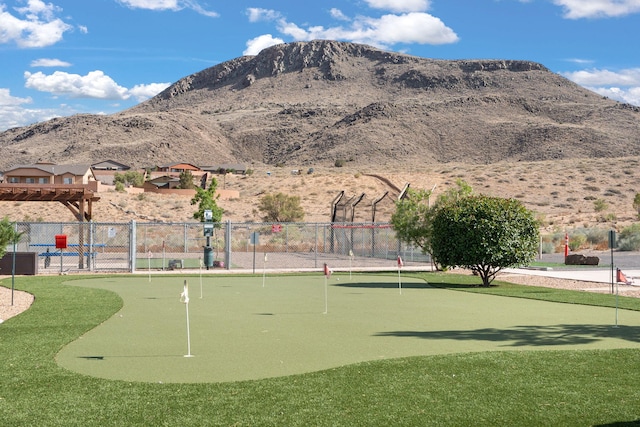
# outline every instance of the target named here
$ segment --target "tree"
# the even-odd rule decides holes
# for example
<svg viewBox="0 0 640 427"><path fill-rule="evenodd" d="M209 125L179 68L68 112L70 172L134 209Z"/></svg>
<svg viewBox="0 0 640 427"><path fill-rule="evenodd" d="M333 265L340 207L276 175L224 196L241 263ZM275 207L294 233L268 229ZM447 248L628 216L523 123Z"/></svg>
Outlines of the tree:
<svg viewBox="0 0 640 427"><path fill-rule="evenodd" d="M431 248L430 244L431 236L431 226L435 209L430 206L431 190L419 190L407 189L407 195L404 199L396 201L396 209L391 218L391 224L399 239L420 248L423 253L431 254Z"/></svg>
<svg viewBox="0 0 640 427"><path fill-rule="evenodd" d="M195 186L193 180L194 178L192 173L188 170L184 170L180 173L179 178L179 188L182 189L191 189L195 188Z"/></svg>
<svg viewBox="0 0 640 427"><path fill-rule="evenodd" d="M469 196L473 193L472 187L463 180L457 179L455 188L451 188L439 196L432 207L431 200L432 190L419 190L407 189L407 197L396 202L396 210L391 218L392 225L399 239L419 247L425 253L429 254L433 258L431 247L431 237L433 220L437 207Z"/></svg>
<svg viewBox="0 0 640 427"><path fill-rule="evenodd" d="M462 198L467 197L473 194L473 190L471 186L465 181L461 179L456 179L456 187L448 189L447 191L439 195L436 201L436 205L441 205L445 203L452 202L456 201Z"/></svg>
<svg viewBox="0 0 640 427"><path fill-rule="evenodd" d="M205 210L211 210L213 222L217 223L221 222L222 216L224 210L218 206L216 201L219 196L216 196L217 180L213 178L210 185L206 190L199 187L195 187L196 194L193 197L190 202L191 205L198 204L198 210L193 214L193 218L204 222L204 214Z"/></svg>
<svg viewBox="0 0 640 427"><path fill-rule="evenodd" d="M114 174L114 182L117 186L120 183L122 187L130 185L136 187L142 187L144 183L145 177L143 173L135 171L128 171L123 174L117 173Z"/></svg>
<svg viewBox="0 0 640 427"><path fill-rule="evenodd" d="M266 222L291 222L302 221L304 218L304 211L300 204L300 196L290 196L283 193L277 193L275 194L267 194L262 197L258 209L259 211L265 214L262 219Z"/></svg>
<svg viewBox="0 0 640 427"><path fill-rule="evenodd" d="M15 228L15 224L9 221L8 217L5 217L0 223L0 258L2 258L6 252L6 247L10 244L17 243L20 239L23 233L17 232Z"/></svg>
<svg viewBox="0 0 640 427"><path fill-rule="evenodd" d="M434 259L444 267L459 267L471 269L481 277L483 286L488 287L501 269L529 263L535 258L539 239L539 228L533 213L527 209L518 200L484 196L470 196L439 206L434 216L431 243Z"/></svg>
<svg viewBox="0 0 640 427"><path fill-rule="evenodd" d="M640 193L636 193L634 197L632 205L634 209L636 209L637 212L639 217L640 217Z"/></svg>

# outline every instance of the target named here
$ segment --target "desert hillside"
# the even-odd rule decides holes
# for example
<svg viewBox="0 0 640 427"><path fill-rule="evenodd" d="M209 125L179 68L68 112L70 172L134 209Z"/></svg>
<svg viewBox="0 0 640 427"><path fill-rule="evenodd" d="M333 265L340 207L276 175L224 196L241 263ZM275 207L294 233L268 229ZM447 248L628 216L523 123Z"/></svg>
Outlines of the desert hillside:
<svg viewBox="0 0 640 427"><path fill-rule="evenodd" d="M486 164L512 162L640 156L640 108L606 99L575 84L537 63L519 60L437 60L384 51L360 44L322 40L278 45L265 49L258 55L232 59L179 80L159 95L133 108L113 115L76 115L0 132L0 171L14 165L43 161L91 164L109 159L136 167L151 167L172 162L187 162L199 165L226 163L245 163L254 167L330 167L338 160L349 161L358 168L394 173L408 168L437 167L444 163Z"/></svg>
<svg viewBox="0 0 640 427"><path fill-rule="evenodd" d="M346 198L366 194L356 209L356 221L371 221L371 202L390 192L378 205L376 221L388 221L393 210L392 197L398 193L388 184L401 188L408 182L412 188L434 189L435 196L454 185L457 179L461 179L471 184L476 193L516 198L538 214L545 231L551 232L584 227L614 228L620 229L636 220L637 214L632 205L635 194L640 191L640 157L630 158L506 163L487 165L451 164L386 172L381 169L361 169L348 164L344 167L314 168L313 174L292 175L289 168L257 168L252 175L227 175L219 178L219 187L240 191L240 199L220 200L218 204L226 210L222 219L237 222L259 222L262 218L257 206L263 194L279 192L300 197L307 222L329 222L331 217L331 202L344 190ZM94 217L96 221L146 221L177 222L190 221L194 210L189 197L148 193L131 195L111 191L98 194L102 199L94 204ZM0 217L7 216L14 221L75 221L69 209L58 203L27 202L0 202Z"/></svg>

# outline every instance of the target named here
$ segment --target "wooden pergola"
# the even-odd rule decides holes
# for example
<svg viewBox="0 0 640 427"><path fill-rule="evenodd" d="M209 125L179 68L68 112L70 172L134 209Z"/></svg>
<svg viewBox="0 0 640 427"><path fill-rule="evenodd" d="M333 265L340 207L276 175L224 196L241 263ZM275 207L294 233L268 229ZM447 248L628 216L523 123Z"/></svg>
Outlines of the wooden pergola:
<svg viewBox="0 0 640 427"><path fill-rule="evenodd" d="M80 223L92 220L92 204L100 199L87 185L79 184L18 184L4 183L0 185L0 201L29 202L59 202L66 206L74 215ZM84 268L84 234L82 225L80 225L79 238L79 268Z"/></svg>
<svg viewBox="0 0 640 427"><path fill-rule="evenodd" d="M80 184L49 184L45 185L37 184L6 184L0 184L0 201L47 202L59 202L66 206L73 213L77 220L81 222L92 220L92 203L100 199L88 186Z"/></svg>

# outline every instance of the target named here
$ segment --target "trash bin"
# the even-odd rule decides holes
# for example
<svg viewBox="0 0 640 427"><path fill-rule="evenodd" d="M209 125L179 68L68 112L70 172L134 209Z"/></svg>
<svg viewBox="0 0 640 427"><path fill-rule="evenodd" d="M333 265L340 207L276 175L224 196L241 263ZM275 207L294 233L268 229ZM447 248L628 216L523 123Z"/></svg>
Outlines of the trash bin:
<svg viewBox="0 0 640 427"><path fill-rule="evenodd" d="M213 248L210 246L205 246L204 249L204 264L207 269L208 269L213 266Z"/></svg>

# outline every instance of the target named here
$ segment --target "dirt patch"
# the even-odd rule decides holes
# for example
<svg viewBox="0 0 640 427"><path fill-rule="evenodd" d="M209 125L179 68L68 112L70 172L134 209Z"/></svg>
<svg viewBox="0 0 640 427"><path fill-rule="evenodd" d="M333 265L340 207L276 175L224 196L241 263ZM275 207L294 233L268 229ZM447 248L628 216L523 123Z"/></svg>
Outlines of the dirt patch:
<svg viewBox="0 0 640 427"><path fill-rule="evenodd" d="M12 289L0 285L0 323L23 312L29 308L34 301L34 297L33 295L23 291L13 290L13 302L12 299Z"/></svg>

